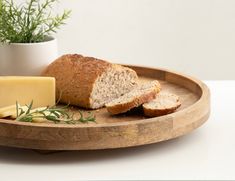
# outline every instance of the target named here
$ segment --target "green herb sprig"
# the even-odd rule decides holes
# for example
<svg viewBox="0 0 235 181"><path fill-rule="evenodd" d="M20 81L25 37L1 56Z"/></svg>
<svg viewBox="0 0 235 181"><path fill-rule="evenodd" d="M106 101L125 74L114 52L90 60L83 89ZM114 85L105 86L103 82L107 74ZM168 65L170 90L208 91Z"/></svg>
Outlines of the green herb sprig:
<svg viewBox="0 0 235 181"><path fill-rule="evenodd" d="M65 20L69 18L71 11L65 10L62 14L52 15L52 10L53 6L58 0L29 0L21 5L17 5L13 0L0 0L0 42L5 43L32 43L41 42L45 41L46 37L50 36L52 33L56 33L59 28L65 24Z"/></svg>
<svg viewBox="0 0 235 181"><path fill-rule="evenodd" d="M55 123L77 124L82 123L96 122L95 116L91 113L89 113L88 117L84 117L83 113L80 111L79 110L80 118L78 119L77 120L74 116L74 114L70 114L68 111L68 106L62 107L57 107L55 106L51 107L47 107L41 110L37 109L34 111L32 110L33 102L33 100L29 105L25 105L27 106L27 110L25 112L23 109L19 107L17 101L16 104L16 110L17 116L16 121L27 122L34 122L35 119L43 119L54 122Z"/></svg>

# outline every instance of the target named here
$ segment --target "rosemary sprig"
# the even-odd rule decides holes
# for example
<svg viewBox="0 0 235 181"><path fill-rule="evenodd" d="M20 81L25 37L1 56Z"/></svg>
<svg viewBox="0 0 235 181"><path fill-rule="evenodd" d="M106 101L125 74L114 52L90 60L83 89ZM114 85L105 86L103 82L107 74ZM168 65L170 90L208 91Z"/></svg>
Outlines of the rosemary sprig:
<svg viewBox="0 0 235 181"><path fill-rule="evenodd" d="M80 111L79 110L80 118L76 119L74 115L74 114L69 113L68 108L68 106L60 107L53 106L51 107L46 107L42 109L38 109L32 110L33 102L32 100L31 103L28 105L26 105L28 109L25 111L18 106L18 103L16 103L16 108L17 116L16 121L27 122L33 122L37 119L43 119L56 123L76 124L83 123L96 122L95 116L91 113L89 113L88 117L84 117L83 113Z"/></svg>
<svg viewBox="0 0 235 181"><path fill-rule="evenodd" d="M41 42L45 41L46 37L50 36L52 33L56 33L69 17L72 12L65 10L62 14L57 14L53 13L53 6L59 0L26 0L19 5L13 0L0 0L0 42L7 43L32 43Z"/></svg>

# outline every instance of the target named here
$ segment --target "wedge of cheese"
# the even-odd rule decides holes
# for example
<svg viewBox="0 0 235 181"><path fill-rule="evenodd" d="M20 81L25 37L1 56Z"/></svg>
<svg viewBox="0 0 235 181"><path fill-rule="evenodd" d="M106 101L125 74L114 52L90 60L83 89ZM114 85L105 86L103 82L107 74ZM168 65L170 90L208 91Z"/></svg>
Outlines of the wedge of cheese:
<svg viewBox="0 0 235 181"><path fill-rule="evenodd" d="M55 105L55 78L51 77L39 77L7 76L1 76L0 79L0 108L3 107L16 104L16 102L23 106L27 104L28 106L33 100L33 108L42 107L52 106Z"/></svg>
<svg viewBox="0 0 235 181"><path fill-rule="evenodd" d="M8 117L12 119L16 119L17 118L17 114L16 105L10 105L12 106L8 106L6 107L0 108L0 119L3 118L4 118ZM35 113L32 115L37 116L43 116L40 114L34 112L45 110L48 107L39 107L41 108L37 108L30 111L30 113ZM19 115L21 111L25 112L22 114L24 117L25 113L26 111L27 113L28 107L26 106L22 106L18 105L18 113ZM35 118L34 122L45 122L46 120L47 119L41 118ZM45 115L49 115L51 113L49 112L44 112Z"/></svg>
<svg viewBox="0 0 235 181"><path fill-rule="evenodd" d="M16 119L17 117L16 104L13 105L1 108L0 109L0 118L4 118L9 117L12 119ZM28 109L28 107L26 106L20 106L18 103L18 112L19 114L22 109L25 113Z"/></svg>
<svg viewBox="0 0 235 181"><path fill-rule="evenodd" d="M0 118L3 118L11 116L12 114L16 114L16 104L14 105L9 106L1 108L0 109Z"/></svg>

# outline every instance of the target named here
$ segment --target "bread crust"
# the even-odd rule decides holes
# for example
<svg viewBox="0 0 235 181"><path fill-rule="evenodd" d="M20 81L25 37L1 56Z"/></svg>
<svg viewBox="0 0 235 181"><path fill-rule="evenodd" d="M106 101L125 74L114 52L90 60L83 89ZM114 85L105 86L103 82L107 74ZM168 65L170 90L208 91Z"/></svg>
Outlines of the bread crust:
<svg viewBox="0 0 235 181"><path fill-rule="evenodd" d="M143 105L144 115L148 117L154 117L166 115L174 112L181 106L181 103L178 97L177 95L177 99L175 103L175 106L167 108L162 109L156 108L157 109L149 108L144 104Z"/></svg>
<svg viewBox="0 0 235 181"><path fill-rule="evenodd" d="M182 105L180 104L177 105L177 106L167 109L150 109L143 106L144 114L145 116L150 117L154 117L166 115L174 112Z"/></svg>
<svg viewBox="0 0 235 181"><path fill-rule="evenodd" d="M110 114L114 115L124 113L132 109L133 108L138 107L143 104L152 100L156 98L156 96L160 91L160 85L159 83L159 87L157 87L151 91L143 94L135 98L130 102L125 103L121 104L118 104L111 106L106 105L107 110Z"/></svg>
<svg viewBox="0 0 235 181"><path fill-rule="evenodd" d="M42 74L44 76L50 76L55 77L56 81L56 91L57 99L60 99L60 102L73 105L80 106L86 108L92 108L91 104L90 97L94 84L97 78L109 68L112 64L105 61L101 60L91 57L85 57L81 55L77 54L68 54L60 57L48 66Z"/></svg>

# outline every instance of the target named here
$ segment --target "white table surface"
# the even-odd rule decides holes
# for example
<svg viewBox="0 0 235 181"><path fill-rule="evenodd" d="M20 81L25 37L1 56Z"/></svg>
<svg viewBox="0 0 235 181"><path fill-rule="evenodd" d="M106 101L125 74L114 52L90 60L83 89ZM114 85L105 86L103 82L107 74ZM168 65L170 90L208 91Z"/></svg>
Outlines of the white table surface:
<svg viewBox="0 0 235 181"><path fill-rule="evenodd" d="M0 180L5 181L11 180L24 181L67 181L101 179L172 179L235 179L235 81L205 81L211 90L212 96L212 112L208 122L201 127L190 134L177 139L152 145L133 148L101 151L82 151L62 152L46 155L39 154L30 150L17 149L0 147Z"/></svg>

